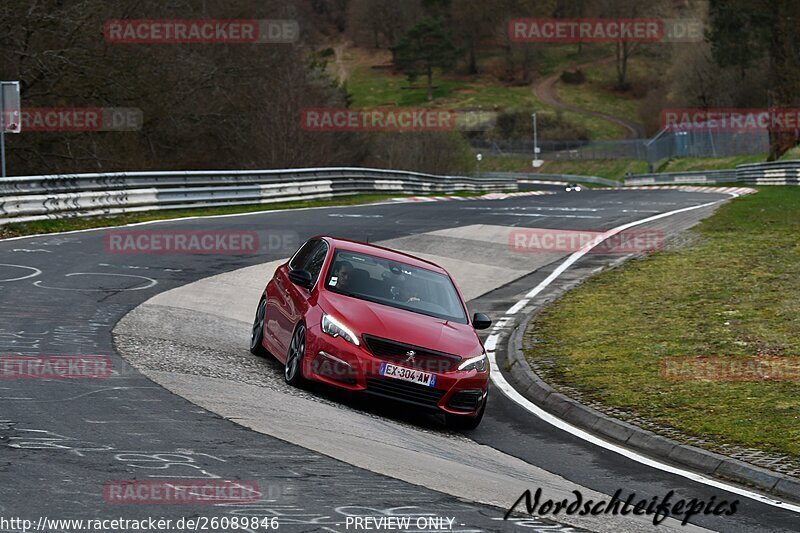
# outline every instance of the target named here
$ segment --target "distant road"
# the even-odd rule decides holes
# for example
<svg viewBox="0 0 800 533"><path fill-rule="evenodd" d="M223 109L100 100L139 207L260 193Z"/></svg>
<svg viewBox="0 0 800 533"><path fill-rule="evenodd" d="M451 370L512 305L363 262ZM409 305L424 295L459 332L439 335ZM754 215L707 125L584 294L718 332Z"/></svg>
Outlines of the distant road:
<svg viewBox="0 0 800 533"><path fill-rule="evenodd" d="M640 123L619 117L595 111L584 109L568 103L563 102L556 94L556 84L559 80L560 76L560 72L551 75L538 81L534 84L532 89L535 96L544 103L552 107L557 109L579 113L584 115L591 116L610 122L625 129L626 133L626 138L641 138L645 137L645 133L644 126ZM585 69L590 67L613 62L615 58L611 57L576 65L571 68L578 69Z"/></svg>

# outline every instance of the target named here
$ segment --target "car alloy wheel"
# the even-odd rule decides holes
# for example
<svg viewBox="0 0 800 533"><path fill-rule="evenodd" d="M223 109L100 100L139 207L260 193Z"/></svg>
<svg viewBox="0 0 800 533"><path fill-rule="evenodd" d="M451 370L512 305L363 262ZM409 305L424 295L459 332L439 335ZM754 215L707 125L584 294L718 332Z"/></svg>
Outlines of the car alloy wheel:
<svg viewBox="0 0 800 533"><path fill-rule="evenodd" d="M263 347L263 339L266 308L267 303L265 298L262 298L258 306L252 329L250 343L250 352L255 355L260 356L267 356L268 354L267 350Z"/></svg>
<svg viewBox="0 0 800 533"><path fill-rule="evenodd" d="M305 353L306 333L304 324L300 323L296 328L290 343L285 366L285 381L293 386L300 386L303 380L302 371L303 358Z"/></svg>

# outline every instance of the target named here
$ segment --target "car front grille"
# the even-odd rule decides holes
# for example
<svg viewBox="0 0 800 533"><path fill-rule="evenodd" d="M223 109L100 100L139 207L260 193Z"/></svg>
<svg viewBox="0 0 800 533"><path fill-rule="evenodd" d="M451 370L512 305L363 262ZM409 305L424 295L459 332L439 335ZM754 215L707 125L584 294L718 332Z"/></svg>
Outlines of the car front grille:
<svg viewBox="0 0 800 533"><path fill-rule="evenodd" d="M370 335L363 335L366 344L371 353L377 357L399 365L422 370L428 372L447 372L455 369L461 360L461 357L416 346ZM413 352L413 358L409 355Z"/></svg>
<svg viewBox="0 0 800 533"><path fill-rule="evenodd" d="M438 403L446 391L432 387L390 379L374 378L367 378L367 392L380 396L428 407L437 407Z"/></svg>

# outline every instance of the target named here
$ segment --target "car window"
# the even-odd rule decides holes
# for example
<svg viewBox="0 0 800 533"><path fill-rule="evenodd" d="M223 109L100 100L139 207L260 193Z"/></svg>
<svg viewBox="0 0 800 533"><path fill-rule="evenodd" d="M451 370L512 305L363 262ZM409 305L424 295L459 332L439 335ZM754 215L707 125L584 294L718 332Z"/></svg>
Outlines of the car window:
<svg viewBox="0 0 800 533"><path fill-rule="evenodd" d="M460 323L467 323L465 312L460 299L450 278L443 274L404 263L362 253L341 250L336 252L325 283L325 288L331 291L385 305Z"/></svg>
<svg viewBox="0 0 800 533"><path fill-rule="evenodd" d="M305 267L303 265L307 264L309 258L320 241L317 239L310 239L301 246L290 261L289 266L292 269L300 269Z"/></svg>
<svg viewBox="0 0 800 533"><path fill-rule="evenodd" d="M320 273L326 257L328 249L328 244L324 241L320 240L316 244L309 256L307 262L303 268L311 273L313 282L315 283Z"/></svg>

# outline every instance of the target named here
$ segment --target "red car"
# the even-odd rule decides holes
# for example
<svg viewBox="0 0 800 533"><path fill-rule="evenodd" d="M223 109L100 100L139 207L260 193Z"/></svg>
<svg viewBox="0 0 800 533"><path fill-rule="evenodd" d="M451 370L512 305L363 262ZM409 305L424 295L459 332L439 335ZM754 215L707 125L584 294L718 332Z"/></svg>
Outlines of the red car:
<svg viewBox="0 0 800 533"><path fill-rule="evenodd" d="M485 351L475 330L488 328L492 323L486 315L477 312L470 320L464 301L448 273L433 263L381 247L329 237L315 237L304 243L287 263L279 267L267 285L258 307L252 331L250 349L256 355L272 354L285 365L285 381L297 387L305 380L319 381L339 388L364 392L444 413L449 427L471 430L479 425L485 410L490 366Z"/></svg>

